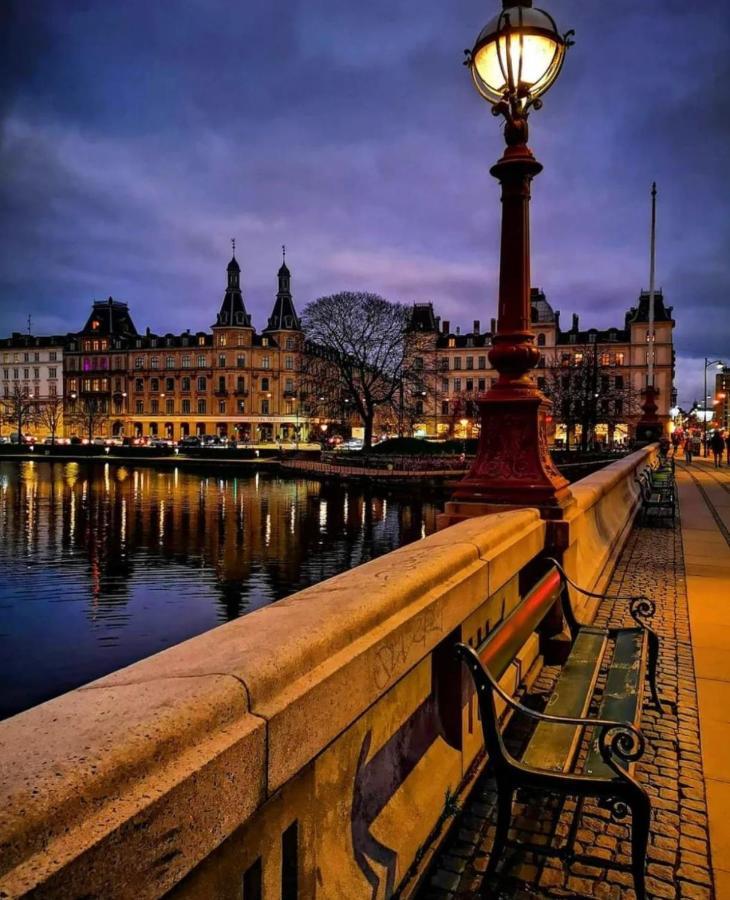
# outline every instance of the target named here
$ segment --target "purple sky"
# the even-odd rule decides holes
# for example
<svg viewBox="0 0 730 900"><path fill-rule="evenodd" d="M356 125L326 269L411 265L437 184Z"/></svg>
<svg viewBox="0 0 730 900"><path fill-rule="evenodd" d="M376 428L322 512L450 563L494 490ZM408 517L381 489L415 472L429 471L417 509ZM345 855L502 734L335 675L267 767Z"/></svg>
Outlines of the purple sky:
<svg viewBox="0 0 730 900"><path fill-rule="evenodd" d="M463 327L495 315L499 214L498 187L487 171L502 150L500 127L471 86L461 53L499 7L498 0L367 0L177 0L170 2L83 0L5 0L0 13L0 334L24 329L30 312L36 331L63 332L81 327L92 299L111 295L129 302L137 327L163 331L209 327L222 297L231 236L236 236L247 304L257 326L263 328L273 300L281 244L286 242L298 309L321 294L365 288L404 302L433 300L440 315ZM556 0L548 7L561 29L576 28L576 42L542 110L531 117L531 146L546 168L532 186L533 281L567 320L578 311L583 327L618 325L648 281L649 189L654 178L659 188L657 282L675 309L679 399L683 406L702 393L702 356L730 358L730 222L726 173L730 140L730 21L723 0L709 0L699 9L684 0Z"/></svg>

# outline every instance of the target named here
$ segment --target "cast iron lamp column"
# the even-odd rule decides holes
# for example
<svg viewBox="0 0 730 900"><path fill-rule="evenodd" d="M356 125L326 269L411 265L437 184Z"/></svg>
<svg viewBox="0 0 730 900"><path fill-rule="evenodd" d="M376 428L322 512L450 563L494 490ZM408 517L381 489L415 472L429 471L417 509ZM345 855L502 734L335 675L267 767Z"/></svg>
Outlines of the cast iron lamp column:
<svg viewBox="0 0 730 900"><path fill-rule="evenodd" d="M561 37L550 15L532 7L532 0L504 0L505 7L498 17L484 28L466 59L478 92L493 105L492 114L504 116L506 149L490 173L500 182L502 191L502 220L497 331L488 357L500 377L487 393L479 396L481 430L476 459L468 475L458 484L452 499L458 503L473 502L490 505L539 506L546 517L560 517L562 509L572 500L567 481L554 466L548 450L546 417L552 407L529 375L541 356L531 332L529 210L531 180L543 169L527 145L527 117L531 107L540 108L539 96L552 85L562 65L571 32Z"/></svg>

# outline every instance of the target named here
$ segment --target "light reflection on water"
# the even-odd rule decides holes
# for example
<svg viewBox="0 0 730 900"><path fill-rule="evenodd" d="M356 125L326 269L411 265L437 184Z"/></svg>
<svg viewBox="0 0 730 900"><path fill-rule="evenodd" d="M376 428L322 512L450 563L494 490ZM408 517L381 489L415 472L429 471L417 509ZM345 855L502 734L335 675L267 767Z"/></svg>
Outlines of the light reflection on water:
<svg viewBox="0 0 730 900"><path fill-rule="evenodd" d="M380 495L367 490L300 479L284 479L269 474L209 476L179 470L134 469L109 463L60 463L30 461L0 463L0 718L19 711L347 569L434 531L437 507L430 502Z"/></svg>

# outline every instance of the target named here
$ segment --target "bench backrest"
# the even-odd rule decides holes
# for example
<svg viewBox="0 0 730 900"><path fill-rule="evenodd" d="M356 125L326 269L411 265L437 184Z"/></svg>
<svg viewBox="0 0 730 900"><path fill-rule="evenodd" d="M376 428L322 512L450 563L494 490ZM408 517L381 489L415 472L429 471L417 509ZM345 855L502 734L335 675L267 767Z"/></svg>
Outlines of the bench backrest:
<svg viewBox="0 0 730 900"><path fill-rule="evenodd" d="M562 585L562 579L557 569L551 567L510 613L475 650L476 655L497 682L502 677L523 646L560 600ZM489 680L468 654L461 653L460 657L472 674L482 714L481 719L486 750L494 766L498 769L512 759L503 742L499 720L500 714L497 703L497 696Z"/></svg>

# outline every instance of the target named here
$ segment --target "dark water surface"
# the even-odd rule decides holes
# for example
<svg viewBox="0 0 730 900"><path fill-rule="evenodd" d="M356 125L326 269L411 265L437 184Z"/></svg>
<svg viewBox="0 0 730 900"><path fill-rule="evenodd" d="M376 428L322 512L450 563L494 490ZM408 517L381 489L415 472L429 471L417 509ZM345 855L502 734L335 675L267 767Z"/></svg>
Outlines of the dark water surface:
<svg viewBox="0 0 730 900"><path fill-rule="evenodd" d="M432 532L438 508L431 501L391 496L361 488L262 474L204 474L104 463L0 462L0 718L20 711Z"/></svg>

